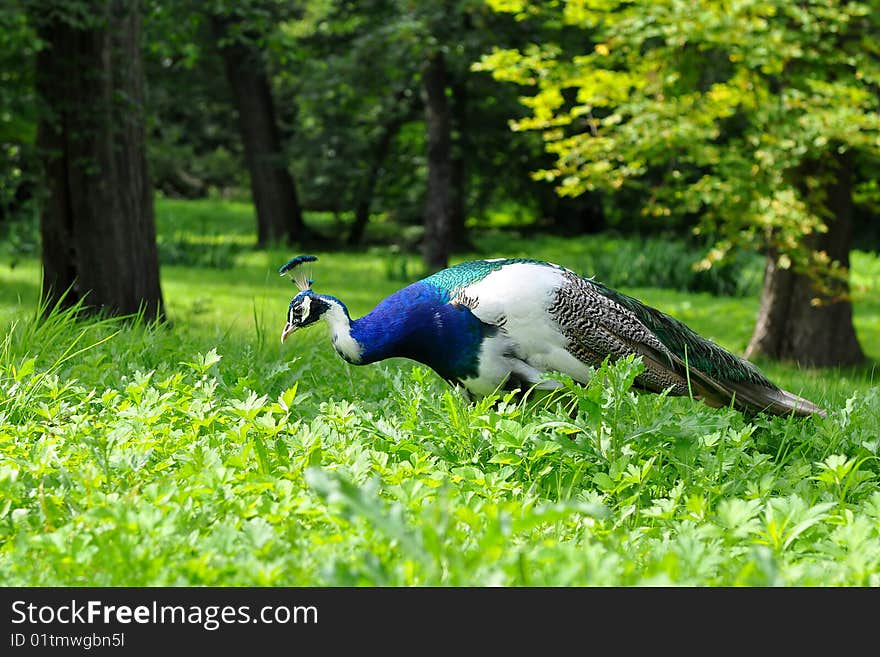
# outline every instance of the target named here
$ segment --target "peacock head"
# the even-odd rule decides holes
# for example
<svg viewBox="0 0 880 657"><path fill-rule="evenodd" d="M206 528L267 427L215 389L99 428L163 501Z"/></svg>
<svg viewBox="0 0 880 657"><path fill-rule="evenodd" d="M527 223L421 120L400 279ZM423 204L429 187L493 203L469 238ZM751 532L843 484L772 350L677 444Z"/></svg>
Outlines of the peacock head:
<svg viewBox="0 0 880 657"><path fill-rule="evenodd" d="M288 310L287 321L281 336L281 343L285 341L288 336L296 330L314 323L327 311L329 307L326 301L319 295L313 292L311 288L313 281L301 268L303 264L316 261L317 257L309 255L301 255L293 258L278 270L280 275L289 274L292 282L297 286L300 291L290 302Z"/></svg>
<svg viewBox="0 0 880 657"><path fill-rule="evenodd" d="M286 324L282 332L281 338L282 344L289 335L298 329L314 323L326 312L330 309L330 304L321 295L317 294L310 289L306 289L297 294L290 302Z"/></svg>

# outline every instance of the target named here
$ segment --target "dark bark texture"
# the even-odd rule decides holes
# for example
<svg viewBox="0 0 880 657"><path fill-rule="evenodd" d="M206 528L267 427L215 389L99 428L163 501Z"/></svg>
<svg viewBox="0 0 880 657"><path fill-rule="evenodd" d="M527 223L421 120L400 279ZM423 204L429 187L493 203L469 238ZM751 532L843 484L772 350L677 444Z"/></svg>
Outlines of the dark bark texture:
<svg viewBox="0 0 880 657"><path fill-rule="evenodd" d="M747 357L765 355L774 359L795 361L805 366L826 367L861 364L865 359L854 329L848 281L828 281L830 291L818 294L812 281L808 276L777 266L777 254L772 253L768 256L759 313L754 332L746 352ZM832 217L828 222L828 232L809 238L811 248L827 252L831 259L848 268L853 236L852 163L850 157L840 156L836 161L834 182L826 190L825 204Z"/></svg>
<svg viewBox="0 0 880 657"><path fill-rule="evenodd" d="M90 27L75 27L53 15L33 17L41 38L46 44L37 59L36 86L45 106L37 138L49 192L41 217L44 298L52 305L69 306L84 297L85 305L115 314L131 314L142 310L147 320L163 316L152 192L145 155L144 84L141 50L141 21L138 1L116 0L100 4L100 14Z"/></svg>
<svg viewBox="0 0 880 657"><path fill-rule="evenodd" d="M450 106L446 94L448 79L444 56L439 52L430 56L423 71L423 90L427 136L427 188L424 218L423 261L429 271L435 271L447 267L452 243L453 183L451 119Z"/></svg>
<svg viewBox="0 0 880 657"><path fill-rule="evenodd" d="M213 17L212 24L215 36L221 44L220 51L238 115L246 163L250 176L251 190L257 216L258 245L262 247L274 242L290 243L308 238L293 177L288 169L284 155L270 83L259 52L243 41L230 39L228 25L225 18Z"/></svg>
<svg viewBox="0 0 880 657"><path fill-rule="evenodd" d="M467 183L466 156L470 146L467 139L469 122L467 114L468 106L468 93L466 79L452 81L451 87L451 111L453 130L453 149L451 167L451 189L452 193L451 216L451 240L454 247L458 249L470 249L474 246L469 239L466 225L467 215Z"/></svg>

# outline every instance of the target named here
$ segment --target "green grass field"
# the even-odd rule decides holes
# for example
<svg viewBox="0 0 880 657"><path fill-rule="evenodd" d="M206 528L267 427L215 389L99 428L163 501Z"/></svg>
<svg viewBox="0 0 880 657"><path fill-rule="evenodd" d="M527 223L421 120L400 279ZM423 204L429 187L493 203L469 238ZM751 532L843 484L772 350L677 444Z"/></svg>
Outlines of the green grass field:
<svg viewBox="0 0 880 657"><path fill-rule="evenodd" d="M162 283L171 324L153 327L56 315L42 324L33 321L39 285L38 263L25 258L13 269L0 261L0 569L1 585L295 585L880 585L880 391L873 367L840 371L803 370L787 364L758 363L779 384L828 406L826 419L745 418L729 409L714 410L692 400L635 394L628 388L640 365L626 361L600 370L589 387L573 385L540 404L506 399L469 403L430 371L401 359L356 369L336 356L322 327L296 334L282 347L278 340L293 286L275 271L293 252L252 250L252 209L243 203L158 201ZM342 298L356 316L418 275L418 258L380 247L362 252L322 253L314 268L315 288ZM741 353L753 327L757 296L723 297L653 287L621 286L624 291L670 313L726 347ZM608 238L486 237L478 241L481 256L522 255L551 259L617 285L590 264L613 266L625 243ZM880 258L857 252L853 259L857 332L869 357L880 361Z"/></svg>

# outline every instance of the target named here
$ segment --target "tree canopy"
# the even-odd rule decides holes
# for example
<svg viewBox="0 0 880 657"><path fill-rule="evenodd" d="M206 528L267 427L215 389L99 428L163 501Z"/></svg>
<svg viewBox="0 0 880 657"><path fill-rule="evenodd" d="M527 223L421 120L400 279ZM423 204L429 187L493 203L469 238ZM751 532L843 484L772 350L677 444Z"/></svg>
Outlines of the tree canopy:
<svg viewBox="0 0 880 657"><path fill-rule="evenodd" d="M513 13L519 20L576 27L585 37L576 53L548 41L518 49L494 49L476 67L525 88L521 99L530 114L512 124L515 130L540 130L554 165L534 172L535 177L553 182L560 194L576 196L592 189L619 190L629 187L644 196L643 213L660 219L690 217L697 221L696 231L719 239L702 264L709 267L737 244L776 249L780 267L789 267L792 260L828 262L827 254L805 251L804 235L826 231L829 215L822 194L840 166L837 156L854 154L860 194L865 199L877 186L870 172L880 154L880 48L877 41L880 19L876 3L821 0L794 3L783 0L726 0L625 2L621 0L573 0L537 4L514 0L488 0L496 10Z"/></svg>

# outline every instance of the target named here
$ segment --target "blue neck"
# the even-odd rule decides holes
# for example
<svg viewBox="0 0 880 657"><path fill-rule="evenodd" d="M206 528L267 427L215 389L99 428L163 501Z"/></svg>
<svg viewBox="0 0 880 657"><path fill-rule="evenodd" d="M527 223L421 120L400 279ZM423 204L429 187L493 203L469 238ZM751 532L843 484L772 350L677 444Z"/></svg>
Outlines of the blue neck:
<svg viewBox="0 0 880 657"><path fill-rule="evenodd" d="M447 295L436 287L424 282L417 282L389 296L365 316L351 323L351 335L362 348L360 364L366 364L393 357L409 358L429 366L445 378L452 380L476 376L480 344L487 328L467 308L449 305Z"/></svg>

